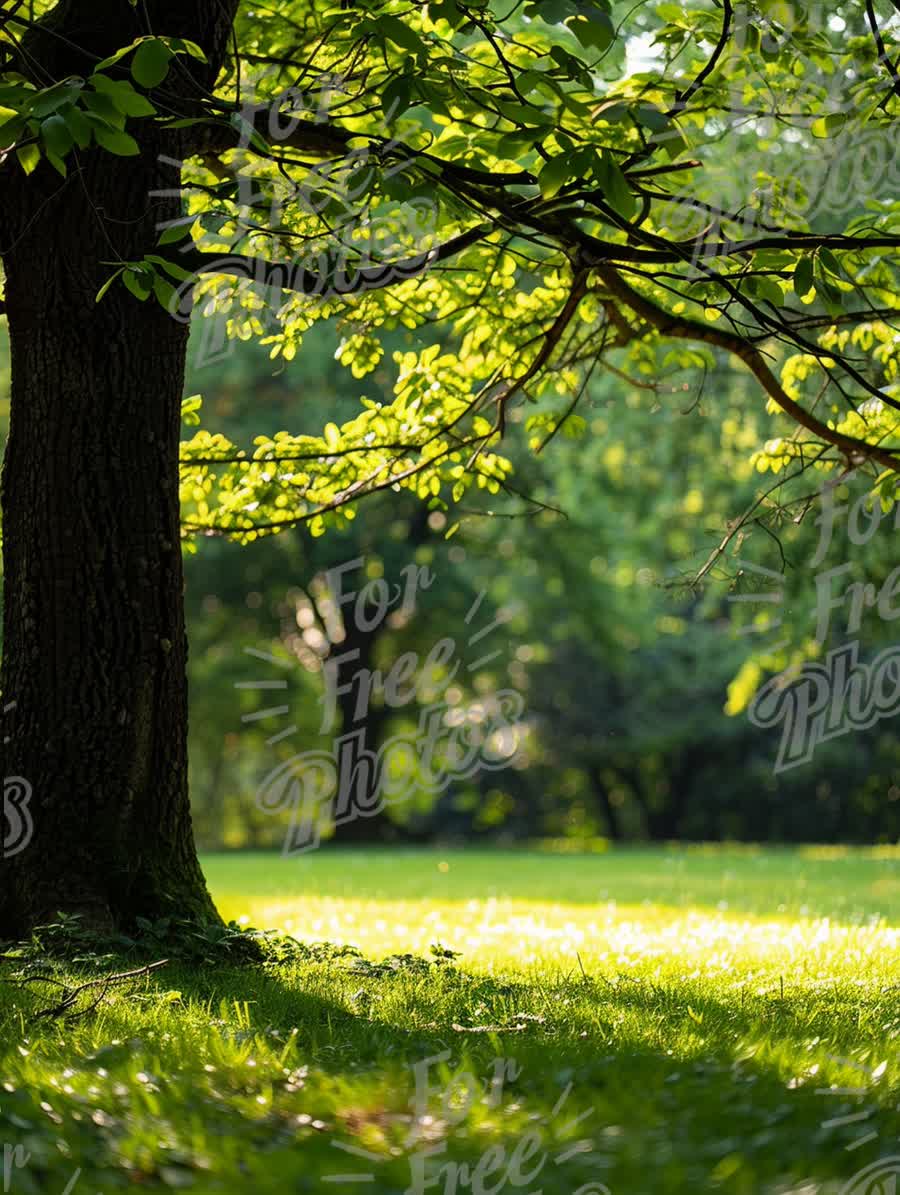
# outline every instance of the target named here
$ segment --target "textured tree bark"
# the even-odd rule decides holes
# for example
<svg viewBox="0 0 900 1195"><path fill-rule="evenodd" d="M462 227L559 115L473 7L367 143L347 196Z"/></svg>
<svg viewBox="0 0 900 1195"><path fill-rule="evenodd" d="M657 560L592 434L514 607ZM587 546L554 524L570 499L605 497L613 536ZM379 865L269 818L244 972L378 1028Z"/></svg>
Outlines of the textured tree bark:
<svg viewBox="0 0 900 1195"><path fill-rule="evenodd" d="M186 658L178 494L180 411L188 330L152 300L142 303L116 284L99 304L94 296L113 268L103 262L139 259L157 243L159 222L178 216L179 168L160 159L173 150L159 126L142 120L129 129L141 144L141 156L122 159L99 150L77 153L64 180L44 163L28 179L9 158L0 172L4 209L0 229L12 363L11 422L2 475L4 601L3 704L16 703L4 716L5 774L21 776L32 786L33 839L0 870L0 938L17 936L61 911L81 914L89 924L105 928L132 926L137 916L217 917L195 855L188 799ZM51 15L55 30L100 56L140 35L145 13L154 32L192 37L212 58L205 85L210 85L233 13L231 0L149 3L138 11L125 0L103 0L90 6L62 3ZM52 78L85 71L85 63L59 39L33 33L27 47Z"/></svg>

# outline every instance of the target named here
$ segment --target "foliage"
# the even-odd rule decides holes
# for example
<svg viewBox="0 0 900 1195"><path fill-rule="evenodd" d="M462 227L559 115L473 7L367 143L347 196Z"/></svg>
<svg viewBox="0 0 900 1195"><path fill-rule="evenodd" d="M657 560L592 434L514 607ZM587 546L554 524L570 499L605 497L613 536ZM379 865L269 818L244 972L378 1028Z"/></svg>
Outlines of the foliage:
<svg viewBox="0 0 900 1195"><path fill-rule="evenodd" d="M142 261L117 263L107 285L126 285L136 298L175 307L195 284L198 304L226 323L228 336L260 338L275 358L290 361L313 323L338 315L350 324L338 354L357 379L372 374L392 329L416 329L423 343L393 355L391 396L385 401L364 397L356 413L315 433L258 435L251 450L201 428L186 446L182 468L188 531L212 528L245 540L304 521L315 533L352 517L355 499L374 491L408 489L442 509L474 485L498 494L510 481L502 440L520 403L533 405L525 429L547 435L584 426L577 409L586 376L603 360L637 371L709 369L717 356L730 355L749 367L772 412L781 411L774 437L756 457L760 470L862 465L886 501L893 501L896 369L895 313L897 216L890 137L900 85L889 49L896 19L880 5L840 5L832 13L799 3L613 5L609 0L557 0L508 7L450 1L418 6L385 0L349 5L293 0L260 17L253 5L238 8L233 51L213 91L184 98L182 82L203 50L154 26L81 76L36 78L18 47L31 28L14 4L4 15L3 139L28 174L46 160L63 175L82 153L136 154L147 121L170 130L173 155L183 157L184 212Z"/></svg>
<svg viewBox="0 0 900 1195"><path fill-rule="evenodd" d="M588 431L580 440L561 437L535 457L524 444L510 448L521 497L502 519L487 516L495 500L464 498L447 511L421 509L414 500L375 494L348 526L316 539L301 527L233 551L218 537L206 537L187 562L189 619L192 630L192 801L199 840L207 846L278 845L285 835L285 821L258 811L253 796L264 773L293 748L265 746L277 722L240 723L261 704L261 695L234 687L262 674L245 647L295 661L285 696L304 749L332 749L336 728L322 728L322 672L329 630L308 604L327 570L365 556L368 574L396 582L408 564L427 565L436 579L402 623L380 622L372 666L386 671L408 650L424 658L439 636L451 635L469 666L485 653L466 647L471 631L464 618L479 593L484 593L478 624L506 618L490 641L500 655L457 683L463 706L508 685L524 696L527 726L520 768L472 779L435 801L426 794L389 810L394 833L453 840L605 835L807 841L892 841L898 832L900 761L885 723L819 747L811 763L781 776L773 774L779 738L752 725L733 697L754 663L772 658L769 645L791 633L801 645L815 626L815 571L807 566L820 536L815 505L800 524L771 497L766 508L749 452L764 434L765 414L741 416L749 382L733 369L710 373L699 395L668 375L628 384L609 371L595 376L583 398ZM206 420L236 440L243 428L275 424L295 401L289 370L271 378L258 350L247 344L219 363L195 364L188 384L207 393ZM350 405L330 333L311 331L303 348L309 371L301 412L307 427ZM892 514L863 549L847 543L846 516L836 518L832 558L849 546L874 584L891 572ZM383 739L415 723L421 706L393 712L375 698ZM787 573L779 606L749 600L770 585L750 564ZM862 630L865 650L875 651L893 624L877 622L873 611ZM461 530L448 541L444 530L456 521ZM775 616L782 626L762 633ZM780 565L779 541L790 564Z"/></svg>

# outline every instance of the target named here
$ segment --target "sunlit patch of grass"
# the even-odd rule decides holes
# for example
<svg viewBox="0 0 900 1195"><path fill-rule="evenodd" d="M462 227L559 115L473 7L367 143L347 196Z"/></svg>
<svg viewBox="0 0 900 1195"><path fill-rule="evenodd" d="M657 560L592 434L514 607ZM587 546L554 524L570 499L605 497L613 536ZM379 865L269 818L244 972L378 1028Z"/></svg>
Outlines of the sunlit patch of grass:
<svg viewBox="0 0 900 1195"><path fill-rule="evenodd" d="M448 1170L428 1191L487 1192L543 1191L545 1195L728 1192L738 1195L838 1191L864 1167L900 1151L899 888L896 860L851 852L828 858L798 852L666 851L569 856L515 852L322 852L314 857L218 856L206 861L213 892L227 916L285 928L304 940L355 943L376 964L346 953L251 969L170 967L110 997L93 1017L70 1025L30 1020L47 993L0 988L0 1142L25 1148L29 1164L13 1169L11 1191L60 1193L79 1170L73 1193L182 1187L201 1192L414 1191L418 1151L427 1147ZM518 1183L526 1140L540 1169L530 1186ZM432 956L438 942L462 957Z"/></svg>
<svg viewBox="0 0 900 1195"><path fill-rule="evenodd" d="M207 870L225 916L260 925L277 926L302 939L352 943L373 956L399 951L424 952L436 940L463 954L469 966L491 970L534 966L569 971L579 958L604 972L621 968L659 974L785 972L859 973L897 959L900 918L900 869L894 861L847 849L835 858L808 860L800 853L705 847L701 855L695 849L616 852L610 855L557 858L523 852L427 851L352 853L326 852L290 859L261 855L231 856L208 858ZM229 880L239 874L239 890Z"/></svg>

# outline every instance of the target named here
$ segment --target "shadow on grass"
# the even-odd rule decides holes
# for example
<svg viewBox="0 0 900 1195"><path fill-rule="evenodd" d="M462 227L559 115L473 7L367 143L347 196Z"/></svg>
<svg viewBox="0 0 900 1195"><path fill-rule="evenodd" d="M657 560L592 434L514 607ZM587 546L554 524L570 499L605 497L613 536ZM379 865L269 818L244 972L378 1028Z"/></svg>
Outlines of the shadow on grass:
<svg viewBox="0 0 900 1195"><path fill-rule="evenodd" d="M838 1191L866 1166L898 1150L897 1067L878 1073L886 1028L899 1025L896 992L863 992L850 982L761 994L700 980L609 983L584 977L550 983L501 980L409 958L384 967L352 959L293 962L277 967L194 967L173 963L75 1024L27 1021L42 1000L36 992L0 996L0 1140L20 1143L31 1159L15 1172L11 1191L60 1191L77 1167L84 1191L178 1187L211 1192L361 1190L397 1195L413 1191L507 1193L540 1188L546 1195L622 1193L723 1191L743 1195L792 1190ZM527 1133L538 1133L533 1161L546 1159L537 1182L519 1185L511 1160ZM416 1150L444 1148L440 1181L416 1187ZM487 1156L497 1167L476 1180L474 1167ZM467 1176L453 1162L473 1167Z"/></svg>

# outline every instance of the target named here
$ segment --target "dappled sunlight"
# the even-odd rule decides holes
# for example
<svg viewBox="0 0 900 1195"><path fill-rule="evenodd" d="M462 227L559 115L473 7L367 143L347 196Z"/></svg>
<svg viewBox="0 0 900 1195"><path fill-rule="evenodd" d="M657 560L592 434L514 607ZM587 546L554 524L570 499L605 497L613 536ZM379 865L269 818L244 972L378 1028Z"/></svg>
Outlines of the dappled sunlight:
<svg viewBox="0 0 900 1195"><path fill-rule="evenodd" d="M355 901L338 898L248 902L244 897L219 899L224 915L249 924L278 928L304 941L326 941L356 946L371 958L404 951L426 955L434 942L461 953L467 966L490 971L537 965L577 968L579 956L584 967L612 974L623 970L649 976L687 977L733 973L736 982L744 983L781 974L806 983L852 972L866 978L900 964L900 931L881 925L853 927L834 924L827 919L755 918L681 910L664 906L602 905L597 908L493 899L441 903L405 901Z"/></svg>
<svg viewBox="0 0 900 1195"><path fill-rule="evenodd" d="M600 858L578 857L557 861L528 852L409 852L400 858L378 853L323 853L292 860L246 855L240 891L231 887L229 857L215 856L206 861L212 889L224 915L245 924L278 929L299 939L352 945L373 959L397 952L426 955L435 942L461 954L466 967L495 973L534 967L615 978L618 974L671 980L718 976L739 986L828 983L837 977L870 983L900 964L900 931L894 914L898 881L896 863L861 852L753 854L709 849L658 853L653 867L648 852L613 852ZM841 887L834 886L833 868L843 869Z"/></svg>
<svg viewBox="0 0 900 1195"><path fill-rule="evenodd" d="M893 1152L897 1131L900 930L896 913L895 863L852 852L838 859L802 857L798 852L611 851L600 860L526 852L444 851L327 852L287 861L262 853L208 857L209 886L226 917L295 935L302 945L268 939L271 951L248 968L228 952L216 967L177 960L131 986L112 989L95 1015L21 1036L21 1023L55 995L32 983L0 990L9 1046L0 1052L0 1130L29 1128L29 1150L55 1183L42 1189L61 1191L79 1166L90 1192L112 1173L124 1184L189 1185L197 1192L328 1190L341 1174L385 1195L408 1193L420 1142L446 1151L446 1163L473 1168L485 1157L511 1165L516 1148L532 1132L545 1195L725 1192L729 1195L834 1195ZM432 1189L461 1195L479 1188L448 1183ZM302 941L338 945L305 950ZM501 1099L492 1085L501 1065Z"/></svg>

